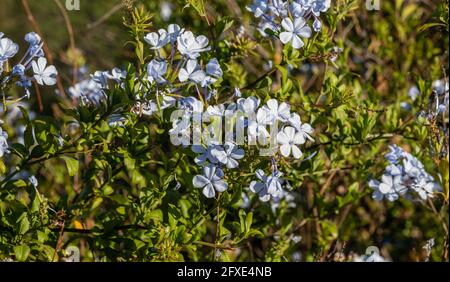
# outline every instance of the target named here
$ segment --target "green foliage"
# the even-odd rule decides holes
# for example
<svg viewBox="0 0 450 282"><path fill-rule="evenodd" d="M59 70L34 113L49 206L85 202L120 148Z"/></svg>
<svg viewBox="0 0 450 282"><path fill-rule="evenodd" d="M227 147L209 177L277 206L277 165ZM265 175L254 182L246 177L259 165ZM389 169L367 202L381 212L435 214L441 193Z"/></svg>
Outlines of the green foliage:
<svg viewBox="0 0 450 282"><path fill-rule="evenodd" d="M260 201L255 194L249 193L247 209L242 196L254 178L254 170L270 168L270 161L262 159L243 159L239 169L226 174L230 189L213 199L207 199L192 184L192 178L202 170L193 164L194 154L187 148L174 147L168 138L170 110L146 117L134 113L136 102L148 94L161 105L156 87L145 82L146 65L150 60L149 49L143 40L145 34L167 25L157 12L161 8L159 1L139 1L109 19L116 27L121 21L124 27L117 31L123 37L108 40L111 46L120 45L120 52L109 54L109 48L91 55L84 45L86 61L96 62L99 55L106 61L96 66L122 65L128 72L123 88L116 85L108 90L106 102L96 105L81 103L59 96L46 106L46 112L30 118L30 110L22 107L18 125L24 126L23 142L18 141L14 126L4 124L11 139L9 158L0 158L0 260L11 258L18 261L62 261L68 246L81 247L81 261L291 261L294 253L301 252L304 261L350 261L352 253L363 253L369 245L380 246L383 255L397 261L425 260L421 248L430 237L437 240L430 259L434 261L448 261L448 240L449 158L438 154L449 142L436 135L436 124L421 123L418 114L427 109L433 81L448 75L448 1L435 1L429 6L421 1L382 1L382 11L369 11L357 0L338 0L325 15L323 29L305 41L304 48L296 50L269 37L263 38L257 33L245 8L249 1L170 1L174 13L169 20L210 38L213 56L217 58L224 72L217 101L231 100L235 86L240 88L244 97L255 95L265 101L272 98L288 102L294 111L315 128L314 143L307 145L304 160L277 159L279 169L292 186L295 206L284 199L275 206ZM394 203L373 201L367 181L380 177L386 165L384 157L389 144L398 144L422 161L427 171L439 181L444 191L428 202L417 203L402 199ZM55 23L44 25L45 11L38 10L44 33L54 41L61 37L50 33ZM125 117L124 126L111 126L108 119L117 114ZM408 89L415 84L422 95L413 101L408 98ZM72 67L62 56L56 59L63 69ZM28 179L33 174L39 179L39 187L34 187ZM172 95L194 95L193 88ZM400 102L410 102L411 110L403 110ZM75 28L79 42L83 37L82 29ZM100 14L105 11L99 4L93 13ZM168 79L174 83L177 77L173 73ZM6 121L7 112L2 112L0 117ZM64 80L65 87L73 82ZM224 3L233 2L237 8Z"/></svg>

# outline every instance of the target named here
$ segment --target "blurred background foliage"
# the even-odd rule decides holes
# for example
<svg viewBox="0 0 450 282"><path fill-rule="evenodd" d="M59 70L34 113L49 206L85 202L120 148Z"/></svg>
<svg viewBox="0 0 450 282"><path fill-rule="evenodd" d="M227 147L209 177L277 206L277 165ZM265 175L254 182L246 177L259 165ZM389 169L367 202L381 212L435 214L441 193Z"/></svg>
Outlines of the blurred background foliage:
<svg viewBox="0 0 450 282"><path fill-rule="evenodd" d="M365 1L342 0L332 1L333 12L326 14L326 31L319 34L319 45L301 55L291 54L277 42L262 38L254 31L255 19L244 8L250 1L231 0L205 1L206 21L195 8L196 1L156 1L152 0L94 1L81 0L81 10L69 12L57 4L58 0L0 0L0 31L19 44L26 32L39 28L57 66L65 90L77 81L74 70L86 65L90 72L118 67L126 68L128 61L138 65L133 48L126 42L133 39L123 23L135 7L142 7L152 14L150 31L174 23L215 40L217 55L224 64L225 85L244 87L270 70L270 62L275 65L282 63L283 58L289 60L292 85L285 91L282 71L271 74L265 90L263 82L256 91L269 92L298 107L303 116L307 115L317 129L317 142L324 145L310 148L319 150L320 157L311 162L286 164L286 173L297 194L296 208L284 209L282 214L272 214L269 207L260 207L254 211L252 227L263 232L264 236L246 237L237 249L225 249L228 260L296 260L309 261L348 260L352 253L362 254L369 245L379 246L383 256L396 261L419 261L424 259L423 245L431 238L437 240L431 256L432 261L448 260L448 198L440 196L434 211L426 204L403 200L392 203L374 201L366 184L369 178L381 175L385 164L383 157L389 143L400 144L423 162L430 173L436 173L434 158L425 148L429 135L427 128L411 121L426 104L432 81L446 77L448 73L448 1L428 0L381 0L381 10L370 11L365 8ZM134 240L103 230L102 236L66 237L65 246L75 242L82 245L83 260L98 259L94 251L88 253L86 245L95 246L106 253L104 260L209 260L209 246L183 249L169 238L159 238L157 247L143 248ZM66 201L60 198L73 199L77 185L77 179L65 177L67 169L62 162L56 162L50 167L42 165L35 169L41 184L40 190L51 202ZM96 222L104 221L114 225L117 214L124 215L125 211L108 212L108 202L92 202L92 211L101 204L104 212L94 217L73 216L66 224L72 228L96 228ZM42 95L44 101L42 111L32 97L31 108L34 112L65 120L53 89L48 88ZM146 208L162 205L167 211L175 201L185 213L177 219L182 221L190 217L185 212L194 204L170 190L165 197L154 201L150 195ZM50 240L48 249L40 250L48 256L35 255L35 260L52 260L58 235L46 231L38 236ZM157 211L146 211L156 225L150 236L154 236L173 223ZM423 94L410 110L402 110L400 102L409 102L408 89L417 84ZM168 177L159 165L148 164L146 178ZM130 180L138 188L140 174L135 175L131 172L113 185L118 187ZM342 133L348 134L359 124L361 128L351 141L332 141ZM210 225L201 226L202 220L193 226L199 229L204 241L210 241ZM228 216L244 225L248 215L237 213L238 204ZM220 23L230 23L230 28L218 39L214 28ZM138 134L157 136L153 127L137 128ZM343 50L334 62L328 60L335 45ZM24 9L24 2L28 3L35 20L33 25ZM394 133L386 137L370 139L372 133ZM302 236L300 243L292 243L293 236ZM237 38L243 25L246 36ZM271 230L270 222L282 227ZM126 203L119 195L113 201ZM178 233L190 233L182 228ZM97 167L104 165L99 159ZM151 193L144 189L141 193Z"/></svg>

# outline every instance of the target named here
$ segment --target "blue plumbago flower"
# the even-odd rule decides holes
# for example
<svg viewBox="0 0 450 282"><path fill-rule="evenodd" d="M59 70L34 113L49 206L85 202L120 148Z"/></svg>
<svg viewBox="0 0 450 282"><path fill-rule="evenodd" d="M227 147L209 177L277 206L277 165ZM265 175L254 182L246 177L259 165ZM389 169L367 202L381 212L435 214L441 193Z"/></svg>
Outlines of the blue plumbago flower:
<svg viewBox="0 0 450 282"><path fill-rule="evenodd" d="M126 117L122 116L124 115L117 114L113 114L109 116L108 115L107 121L109 126L112 127L124 127L127 121Z"/></svg>
<svg viewBox="0 0 450 282"><path fill-rule="evenodd" d="M179 81L182 82L189 80L197 84L199 84L204 80L205 76L205 71L201 70L197 60L193 59L189 60L188 60L186 64L186 68L184 68L180 69L178 76Z"/></svg>
<svg viewBox="0 0 450 282"><path fill-rule="evenodd" d="M384 155L390 164L386 168L381 180L381 181L371 179L368 184L373 190L374 188L373 198L378 201L379 201L386 197L389 201L395 201L401 196L412 199L412 193L419 195L420 199L425 200L434 196L433 194L441 190L441 187L437 184L432 176L426 172L422 163L416 158L396 145L391 145L389 154Z"/></svg>
<svg viewBox="0 0 450 282"><path fill-rule="evenodd" d="M300 17L295 19L293 23L290 18L286 18L282 20L281 24L284 30L284 31L280 33L280 41L284 44L291 42L293 49L299 49L303 47L304 43L301 38L309 38L311 35L311 28L306 25L306 21Z"/></svg>
<svg viewBox="0 0 450 282"><path fill-rule="evenodd" d="M381 256L378 252L373 252L373 253L360 256L356 255L353 259L354 262L388 262L388 260L387 260Z"/></svg>
<svg viewBox="0 0 450 282"><path fill-rule="evenodd" d="M177 39L177 47L180 53L190 59L195 59L199 57L201 52L204 52L210 50L210 47L208 47L209 42L208 38L202 35L195 37L191 31L185 31L179 35Z"/></svg>
<svg viewBox="0 0 450 282"><path fill-rule="evenodd" d="M303 145L306 141L302 133L296 131L294 127L286 126L284 130L278 133L277 136L278 143L281 144L280 149L281 154L285 157L289 157L292 154L294 158L298 159L302 157L303 154L297 145Z"/></svg>
<svg viewBox="0 0 450 282"><path fill-rule="evenodd" d="M412 86L408 91L408 95L414 102L420 94L420 92L418 88L416 87L418 86Z"/></svg>
<svg viewBox="0 0 450 282"><path fill-rule="evenodd" d="M41 43L41 38L38 34L34 32L31 32L25 35L25 41L29 43L31 46L38 45Z"/></svg>
<svg viewBox="0 0 450 282"><path fill-rule="evenodd" d="M144 38L145 41L152 46L151 49L153 49L157 50L163 47L169 43L171 38L167 31L163 29L159 29L158 32L152 32L147 34Z"/></svg>
<svg viewBox="0 0 450 282"><path fill-rule="evenodd" d="M210 60L206 66L206 74L202 81L201 85L202 87L206 87L211 84L212 84L217 81L218 78L222 77L223 73L221 68L216 58L214 58Z"/></svg>
<svg viewBox="0 0 450 282"><path fill-rule="evenodd" d="M315 32L321 31L322 23L319 17L321 13L325 12L330 8L331 0L294 0L290 1L280 0L255 0L252 4L247 6L247 10L254 14L255 17L259 19L258 30L263 36L267 36L267 29L277 35L284 44L291 42L292 47L296 49L302 48L304 45L302 38L310 38L312 31L308 24L309 19L313 19L312 25Z"/></svg>
<svg viewBox="0 0 450 282"><path fill-rule="evenodd" d="M31 184L35 187L37 187L39 185L38 181L34 175L30 177L29 176L29 180Z"/></svg>
<svg viewBox="0 0 450 282"><path fill-rule="evenodd" d="M118 68L114 68L111 72L105 71L95 71L94 74L87 75L87 70L82 70L79 74L85 75L86 79L82 76L80 77L80 81L73 86L69 87L68 92L73 98L80 99L84 103L89 104L98 105L105 100L106 96L104 90L108 88L108 81L110 80L118 84L123 88L123 83L126 77L126 71L123 71Z"/></svg>
<svg viewBox="0 0 450 282"><path fill-rule="evenodd" d="M159 84L165 83L167 81L164 77L167 71L167 63L164 61L160 61L153 59L147 66L147 70L148 80L152 83L155 81Z"/></svg>
<svg viewBox="0 0 450 282"><path fill-rule="evenodd" d="M435 93L434 102L434 106L435 108L434 113L432 112L432 116L440 115L441 114L448 113L449 105L449 82L445 80L437 80L433 82L433 92Z"/></svg>
<svg viewBox="0 0 450 282"><path fill-rule="evenodd" d="M193 183L194 187L203 189L202 192L207 198L211 198L215 197L216 192L224 192L228 187L227 183L223 180L224 174L222 170L211 164L208 164L203 169L203 175L196 175L193 179Z"/></svg>
<svg viewBox="0 0 450 282"><path fill-rule="evenodd" d="M8 136L8 135L0 126L0 158L4 156L5 154L9 153L8 147L9 148L7 140ZM0 119L1 123L3 122Z"/></svg>
<svg viewBox="0 0 450 282"><path fill-rule="evenodd" d="M271 99L267 101L267 106L263 106L268 110L273 119L279 120L284 122L288 120L289 119L291 114L290 111L290 107L287 103L283 102L280 105L277 100L273 99Z"/></svg>
<svg viewBox="0 0 450 282"><path fill-rule="evenodd" d="M207 112L209 115L210 116L224 116L226 111L225 106L224 104L220 104L218 105L212 105L208 106L207 111Z"/></svg>
<svg viewBox="0 0 450 282"><path fill-rule="evenodd" d="M126 78L127 72L118 68L113 68L111 71L111 73L108 73L106 74L108 79L115 81L117 83L121 83Z"/></svg>
<svg viewBox="0 0 450 282"><path fill-rule="evenodd" d="M34 74L34 78L35 78L37 83L41 85L55 85L56 83L56 77L58 73L57 73L56 69L53 65L47 66L47 61L45 58L41 57L36 61L32 62L32 66Z"/></svg>
<svg viewBox="0 0 450 282"><path fill-rule="evenodd" d="M300 116L296 113L292 113L289 119L288 118L288 123L293 127L302 135L305 140L307 139L313 142L314 142L314 140L311 136L311 135L314 131L314 130L310 124L306 123L302 123L301 120Z"/></svg>
<svg viewBox="0 0 450 282"><path fill-rule="evenodd" d="M270 200L270 199L279 200L283 195L284 190L282 189L282 185L284 181L281 177L282 173L274 169L271 175L266 176L263 170L259 169L256 172L256 176L260 181L253 181L250 183L249 190L257 194L262 202L266 202Z"/></svg>
<svg viewBox="0 0 450 282"><path fill-rule="evenodd" d="M184 29L181 29L179 25L175 24L170 24L167 29L168 35L169 33L170 41L173 45L177 40L178 36L183 32L184 32Z"/></svg>
<svg viewBox="0 0 450 282"><path fill-rule="evenodd" d="M265 14L269 7L268 1L266 0L255 0L252 4L246 7L248 11L252 12L256 18L258 18Z"/></svg>
<svg viewBox="0 0 450 282"><path fill-rule="evenodd" d="M169 20L171 16L173 11L172 6L173 5L169 2L164 1L164 2L161 3L160 8L160 14L161 18L165 21L167 21Z"/></svg>
<svg viewBox="0 0 450 282"><path fill-rule="evenodd" d="M8 38L3 38L3 32L0 38L0 63L2 63L8 60L16 55L19 49L19 46L10 39Z"/></svg>
<svg viewBox="0 0 450 282"><path fill-rule="evenodd" d="M242 159L243 158L245 154L244 150L240 148L236 145L230 142L226 142L223 146L214 146L211 151L211 155L215 157L218 161L224 165L229 169L233 169L238 167L239 165L238 160Z"/></svg>
<svg viewBox="0 0 450 282"><path fill-rule="evenodd" d="M26 72L25 66L21 64L18 64L14 66L12 70L12 74L16 76L21 78L25 76L25 70Z"/></svg>
<svg viewBox="0 0 450 282"><path fill-rule="evenodd" d="M267 125L271 125L274 119L268 109L264 108L259 108L256 115L256 120L252 119L248 125L248 136L251 141L258 140L262 145L266 145L270 136L270 135L267 129Z"/></svg>
<svg viewBox="0 0 450 282"><path fill-rule="evenodd" d="M105 99L105 95L102 90L102 88L100 84L91 79L86 79L77 83L69 88L68 91L71 96L75 98L79 98L86 103L91 103L96 105L100 104L101 101Z"/></svg>
<svg viewBox="0 0 450 282"><path fill-rule="evenodd" d="M271 204L270 202L272 212L275 213L282 203L284 202L288 208L294 208L297 206L295 202L296 197L294 193L281 189L277 196L272 199Z"/></svg>
<svg viewBox="0 0 450 282"><path fill-rule="evenodd" d="M198 154L199 154L194 160L197 165L204 165L208 163L217 164L219 161L216 157L212 152L212 150L216 147L214 146L209 146L205 148L204 146L200 145L193 145L191 149L192 149L192 151Z"/></svg>
<svg viewBox="0 0 450 282"><path fill-rule="evenodd" d="M102 89L108 89L108 80L110 76L110 74L106 71L95 71L94 74L91 75L92 80L94 81L100 85Z"/></svg>
<svg viewBox="0 0 450 282"><path fill-rule="evenodd" d="M257 170L256 171L256 177L261 181L252 181L250 184L249 188L251 192L256 193L261 201L266 202L270 200L271 196L268 192L267 180L267 176L265 174L263 170L259 169Z"/></svg>

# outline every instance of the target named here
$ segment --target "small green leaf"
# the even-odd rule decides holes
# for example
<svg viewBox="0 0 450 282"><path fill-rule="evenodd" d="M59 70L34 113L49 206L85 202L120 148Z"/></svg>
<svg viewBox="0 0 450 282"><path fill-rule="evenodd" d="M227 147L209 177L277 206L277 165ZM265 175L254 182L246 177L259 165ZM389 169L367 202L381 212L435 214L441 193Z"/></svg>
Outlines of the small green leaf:
<svg viewBox="0 0 450 282"><path fill-rule="evenodd" d="M79 164L78 160L75 159L71 157L67 156L61 156L61 158L65 161L68 171L68 172L70 176L74 176L77 172L79 168Z"/></svg>

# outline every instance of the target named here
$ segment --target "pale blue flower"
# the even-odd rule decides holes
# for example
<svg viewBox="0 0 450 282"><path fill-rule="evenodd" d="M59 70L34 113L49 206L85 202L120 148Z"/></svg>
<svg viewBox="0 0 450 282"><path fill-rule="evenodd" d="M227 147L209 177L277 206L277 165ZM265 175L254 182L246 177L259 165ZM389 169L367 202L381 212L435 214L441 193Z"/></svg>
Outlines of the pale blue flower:
<svg viewBox="0 0 450 282"><path fill-rule="evenodd" d="M182 82L189 80L195 83L199 84L204 80L205 76L205 71L201 70L199 65L198 64L197 60L193 59L187 61L186 66L185 68L180 69L178 76L178 79Z"/></svg>
<svg viewBox="0 0 450 282"><path fill-rule="evenodd" d="M167 71L167 63L164 61L160 61L153 59L147 66L147 71L148 79L152 84L155 80L157 84L162 84L166 82L166 80L164 77Z"/></svg>
<svg viewBox="0 0 450 282"><path fill-rule="evenodd" d="M244 150L240 148L236 145L230 142L226 142L223 146L216 146L211 150L211 154L221 163L224 165L229 169L233 169L238 167L239 165L238 160L242 159L243 158L245 154Z"/></svg>
<svg viewBox="0 0 450 282"><path fill-rule="evenodd" d="M19 46L11 40L8 38L4 38L0 37L0 62L3 62L8 60L16 55L19 49Z"/></svg>
<svg viewBox="0 0 450 282"><path fill-rule="evenodd" d="M203 169L203 175L196 175L193 179L193 183L194 187L203 189L202 191L204 195L208 198L214 198L216 193L217 192L224 192L228 187L227 183L223 180L224 174L222 170L211 164L208 164Z"/></svg>
<svg viewBox="0 0 450 282"><path fill-rule="evenodd" d="M170 37L166 30L162 29L159 29L158 32L152 32L147 34L144 38L145 41L152 46L151 49L157 50L163 47L169 43L170 41Z"/></svg>
<svg viewBox="0 0 450 282"><path fill-rule="evenodd" d="M34 74L34 78L35 78L37 83L41 85L55 85L57 80L56 78L58 73L57 73L56 69L53 65L47 66L47 61L45 58L41 57L36 61L32 62L32 66Z"/></svg>
<svg viewBox="0 0 450 282"><path fill-rule="evenodd" d="M281 32L279 36L282 43L286 44L290 41L294 49L299 49L303 47L304 43L301 38L309 38L311 35L311 29L306 23L305 19L301 17L294 19L294 23L290 18L283 19L281 23L282 26L285 31Z"/></svg>
<svg viewBox="0 0 450 282"><path fill-rule="evenodd" d="M208 47L209 42L208 38L202 35L195 37L191 31L185 31L177 37L177 47L180 53L190 59L195 59L199 57L201 52L210 50L210 47Z"/></svg>

